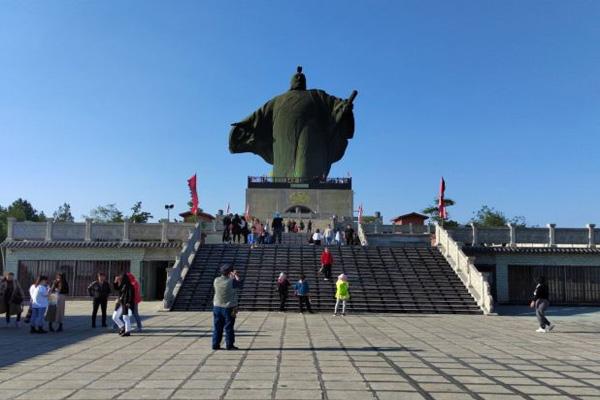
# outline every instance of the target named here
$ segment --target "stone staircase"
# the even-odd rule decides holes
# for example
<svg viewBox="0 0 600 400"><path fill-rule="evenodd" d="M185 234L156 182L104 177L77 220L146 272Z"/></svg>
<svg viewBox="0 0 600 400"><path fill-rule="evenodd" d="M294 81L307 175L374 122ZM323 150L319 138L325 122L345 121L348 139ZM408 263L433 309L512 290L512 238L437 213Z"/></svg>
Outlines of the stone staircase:
<svg viewBox="0 0 600 400"><path fill-rule="evenodd" d="M349 276L350 288L352 298L347 307L348 312L401 313L436 313L481 314L482 312L459 278L436 247L415 246L391 247L330 246L334 258L333 281L325 281L319 275L321 246L306 245L306 235L285 234L283 239L286 244L261 246L252 249L246 245L207 245L200 247L172 307L176 311L206 311L212 309L213 288L212 283L222 263L231 262L239 272L243 281L239 296L240 309L245 310L278 310L279 302L275 282L281 270L287 272L291 281L295 282L301 273L305 274L310 285L312 306L315 311L331 312L334 306L335 276L343 272ZM291 293L287 310L298 311L297 299Z"/></svg>

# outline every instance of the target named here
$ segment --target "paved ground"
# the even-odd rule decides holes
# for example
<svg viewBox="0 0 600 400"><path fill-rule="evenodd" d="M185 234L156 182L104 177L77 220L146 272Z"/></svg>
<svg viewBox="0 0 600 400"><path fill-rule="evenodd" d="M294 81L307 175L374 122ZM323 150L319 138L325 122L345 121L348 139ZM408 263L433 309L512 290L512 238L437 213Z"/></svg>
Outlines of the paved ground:
<svg viewBox="0 0 600 400"><path fill-rule="evenodd" d="M600 315L596 312L582 314L570 312L555 318L557 329L553 334L535 334L535 321L529 316L356 315L336 318L329 315L306 315L257 312L239 314L237 325L239 352L211 351L210 346L210 315L206 313L156 313L157 303L143 303L142 311L146 316L144 333L122 339L109 331L91 330L86 314L89 303L71 302L66 305L69 316L64 333L31 336L26 329L0 328L0 399L235 399L516 399L521 398L544 399L565 398L600 399Z"/></svg>

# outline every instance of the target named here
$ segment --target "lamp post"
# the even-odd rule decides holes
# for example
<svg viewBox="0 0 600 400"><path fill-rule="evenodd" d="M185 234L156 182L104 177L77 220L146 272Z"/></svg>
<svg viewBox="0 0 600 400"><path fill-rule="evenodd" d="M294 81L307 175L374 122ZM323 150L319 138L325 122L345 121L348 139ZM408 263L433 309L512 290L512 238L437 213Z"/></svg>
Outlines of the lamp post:
<svg viewBox="0 0 600 400"><path fill-rule="evenodd" d="M174 204L165 204L165 206L164 206L167 211L167 222L170 222L170 210L174 208Z"/></svg>

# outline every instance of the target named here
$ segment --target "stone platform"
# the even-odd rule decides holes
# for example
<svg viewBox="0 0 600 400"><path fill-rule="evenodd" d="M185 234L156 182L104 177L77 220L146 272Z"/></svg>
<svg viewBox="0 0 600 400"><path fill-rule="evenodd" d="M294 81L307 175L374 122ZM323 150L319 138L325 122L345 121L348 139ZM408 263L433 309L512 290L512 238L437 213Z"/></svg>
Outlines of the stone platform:
<svg viewBox="0 0 600 400"><path fill-rule="evenodd" d="M29 335L26 328L0 328L0 399L292 399L563 399L567 398L600 399L600 313L590 310L550 309L549 318L557 324L556 333L535 334L535 321L527 309L510 310L513 315L496 317L441 315L360 315L334 318L329 314L302 315L259 312L240 312L237 324L239 352L212 351L210 347L211 313L158 313L158 303L142 303L141 312L146 318L144 332L123 339L107 330L89 329L88 302L68 302L66 331L59 334Z"/></svg>

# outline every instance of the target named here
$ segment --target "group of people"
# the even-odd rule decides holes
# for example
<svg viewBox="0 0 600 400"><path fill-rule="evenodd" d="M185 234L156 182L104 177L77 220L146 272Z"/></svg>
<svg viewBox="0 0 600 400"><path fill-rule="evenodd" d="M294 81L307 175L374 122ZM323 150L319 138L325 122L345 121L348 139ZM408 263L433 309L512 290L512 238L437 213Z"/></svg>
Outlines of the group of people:
<svg viewBox="0 0 600 400"><path fill-rule="evenodd" d="M24 322L30 323L30 333L34 334L63 331L66 305L66 297L69 293L69 286L68 281L64 273L57 273L51 282L47 275L39 274L29 289L30 306ZM118 294L112 319L119 330L119 334L123 336L129 336L131 331L130 316L135 317L138 331L142 330L142 325L138 310L138 305L141 301L141 287L133 274L127 272L115 277L112 288ZM25 299L25 294L13 272L8 272L0 281L0 314L6 314L6 326L10 325L11 317L15 315L15 326L20 327ZM107 327L107 303L112 291L104 273L97 273L97 279L88 286L88 292L92 300L92 328L96 327L97 314L100 308L102 327ZM43 329L46 322L49 330Z"/></svg>
<svg viewBox="0 0 600 400"><path fill-rule="evenodd" d="M34 283L29 287L29 295L31 300L28 312L25 318L25 322L30 323L30 333L62 332L65 313L66 296L69 292L69 286L64 273L58 273L50 283L47 276L43 275L38 276ZM0 297L2 300L0 307L0 313L5 313L6 317L6 325L9 326L11 317L15 315L15 326L20 327L23 310L23 305L25 298L25 293L15 276L13 272L7 272L0 282ZM46 322L49 330L43 329ZM54 324L57 323L56 330Z"/></svg>
<svg viewBox="0 0 600 400"><path fill-rule="evenodd" d="M328 245L335 245L339 246L344 245L360 245L360 241L357 234L351 225L347 225L346 229L344 230L336 228L332 228L329 224L322 234L319 228L309 237L309 244L319 245L323 244Z"/></svg>

